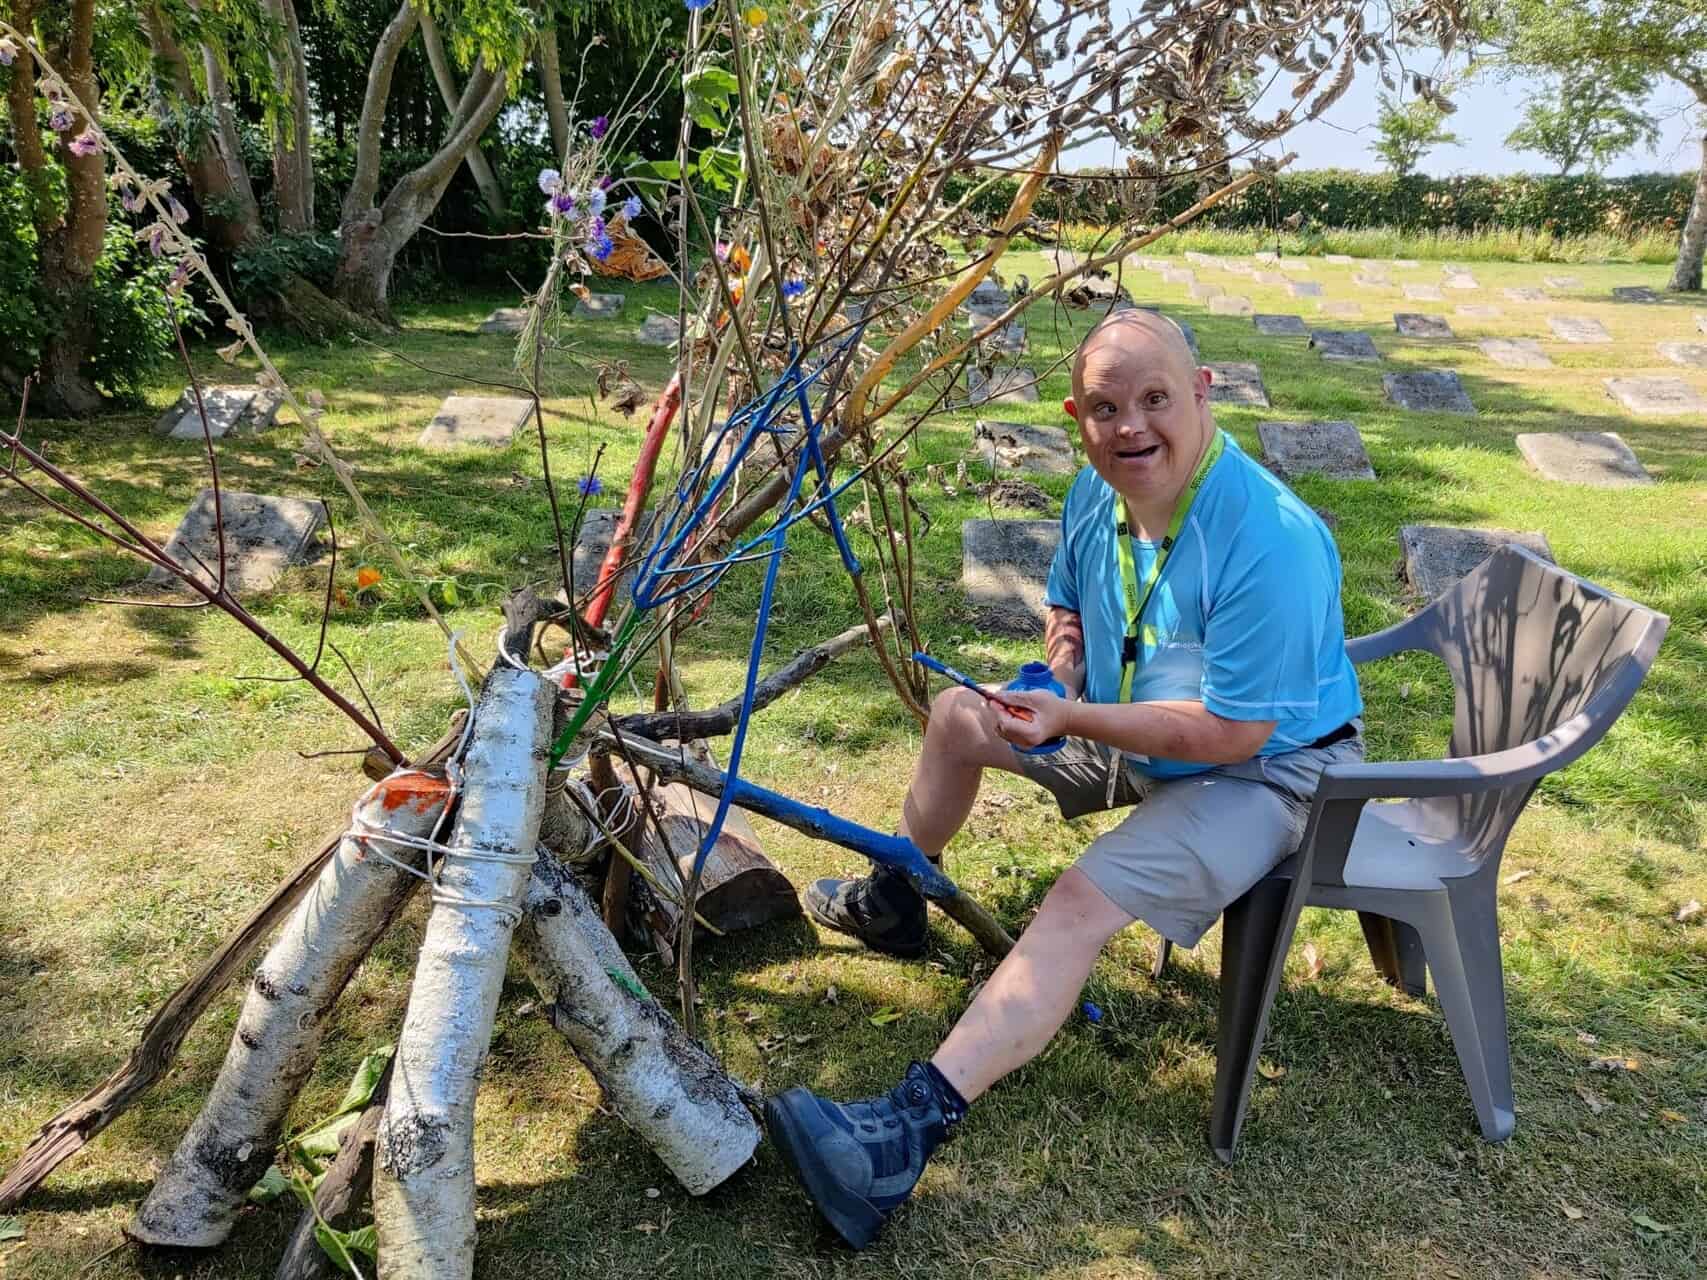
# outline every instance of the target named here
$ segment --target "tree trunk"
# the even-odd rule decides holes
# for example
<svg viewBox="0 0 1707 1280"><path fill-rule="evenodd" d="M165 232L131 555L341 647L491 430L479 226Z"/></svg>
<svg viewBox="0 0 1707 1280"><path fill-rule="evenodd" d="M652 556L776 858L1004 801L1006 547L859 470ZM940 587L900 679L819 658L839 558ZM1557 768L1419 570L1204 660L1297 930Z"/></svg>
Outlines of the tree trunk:
<svg viewBox="0 0 1707 1280"><path fill-rule="evenodd" d="M541 34L537 57L537 68L545 101L555 158L560 165L567 155L569 143L569 124L563 93L557 29L549 26Z"/></svg>
<svg viewBox="0 0 1707 1280"><path fill-rule="evenodd" d="M528 973L548 1006L547 1015L600 1085L607 1103L651 1148L690 1193L701 1196L725 1181L752 1157L760 1132L735 1083L700 1044L686 1036L670 1014L648 995L587 894L560 863L543 856L535 864L518 939Z"/></svg>
<svg viewBox="0 0 1707 1280"><path fill-rule="evenodd" d="M1689 214L1682 233L1678 255L1673 274L1666 287L1671 291L1698 291L1702 288L1704 250L1707 250L1707 135L1702 138L1702 158Z"/></svg>
<svg viewBox="0 0 1707 1280"><path fill-rule="evenodd" d="M539 673L499 663L486 679L467 756L460 810L434 893L435 906L422 943L409 1005L396 1051L392 1087L377 1139L374 1198L383 1274L394 1280L471 1277L475 1246L474 1105L480 1070L485 1061L515 925L533 865L543 806L554 689Z"/></svg>
<svg viewBox="0 0 1707 1280"><path fill-rule="evenodd" d="M428 10L423 9L420 20L422 40L428 57L430 68L447 112L455 114L461 94L456 86L450 65L446 57L436 24ZM509 222L509 213L501 188L477 141L468 150L464 160L493 219L501 225Z"/></svg>
<svg viewBox="0 0 1707 1280"><path fill-rule="evenodd" d="M282 232L304 233L314 230L314 187L309 87L304 48L293 0L267 0L268 8L282 28L282 48L268 54L277 86L289 95L291 110L276 123L273 140L274 195L278 210L278 227Z"/></svg>
<svg viewBox="0 0 1707 1280"><path fill-rule="evenodd" d="M127 1234L145 1244L208 1248L224 1242L247 1194L272 1160L289 1109L318 1052L327 1016L355 970L419 882L417 877L379 856L368 843L352 831L258 966L226 1059L204 1105L136 1215ZM411 838L429 837L441 824L450 791L442 776L409 771L374 786L358 810L364 822ZM425 862L422 852L391 844L380 847L381 853L418 869Z"/></svg>

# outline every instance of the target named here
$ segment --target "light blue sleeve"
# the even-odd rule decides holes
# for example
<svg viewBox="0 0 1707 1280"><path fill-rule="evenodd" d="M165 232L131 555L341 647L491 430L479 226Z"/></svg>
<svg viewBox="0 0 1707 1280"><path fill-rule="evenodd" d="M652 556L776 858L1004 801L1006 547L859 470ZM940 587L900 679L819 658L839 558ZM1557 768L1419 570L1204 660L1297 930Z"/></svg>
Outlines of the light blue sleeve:
<svg viewBox="0 0 1707 1280"><path fill-rule="evenodd" d="M1075 505L1074 500L1081 486L1077 481L1070 489L1063 504L1060 539L1051 563L1044 595L1046 605L1062 607L1074 612L1080 612L1079 594L1076 575L1076 559L1070 536L1071 525L1069 519Z"/></svg>
<svg viewBox="0 0 1707 1280"><path fill-rule="evenodd" d="M1256 535L1248 528L1236 539L1210 604L1205 623L1201 696L1205 707L1222 718L1244 721L1307 719L1316 715L1320 693L1319 655L1324 651L1324 632L1338 588L1318 538L1294 521L1285 521Z"/></svg>

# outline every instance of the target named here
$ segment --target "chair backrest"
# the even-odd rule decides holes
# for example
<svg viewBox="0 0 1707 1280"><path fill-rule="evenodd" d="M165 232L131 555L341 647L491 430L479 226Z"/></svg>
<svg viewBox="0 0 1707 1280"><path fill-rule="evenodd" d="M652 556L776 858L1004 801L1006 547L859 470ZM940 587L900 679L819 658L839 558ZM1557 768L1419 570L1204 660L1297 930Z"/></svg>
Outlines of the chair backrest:
<svg viewBox="0 0 1707 1280"><path fill-rule="evenodd" d="M1536 741L1595 704L1590 742L1597 740L1624 709L1652 663L1669 621L1666 616L1608 591L1514 545L1506 545L1431 604L1420 618L1423 646L1443 659L1453 678L1457 702L1448 756L1461 757L1502 751ZM1528 783L1468 797L1442 798L1460 831L1471 834L1483 855L1497 854L1535 784Z"/></svg>

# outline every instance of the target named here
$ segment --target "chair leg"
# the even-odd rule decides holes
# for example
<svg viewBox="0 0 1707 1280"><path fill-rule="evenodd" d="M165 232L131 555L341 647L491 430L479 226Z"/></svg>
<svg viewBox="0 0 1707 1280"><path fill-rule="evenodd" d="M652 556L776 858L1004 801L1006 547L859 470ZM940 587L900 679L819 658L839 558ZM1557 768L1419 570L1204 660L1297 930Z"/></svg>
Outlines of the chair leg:
<svg viewBox="0 0 1707 1280"><path fill-rule="evenodd" d="M1516 1120L1495 897L1488 886L1469 882L1457 894L1449 890L1440 912L1424 926L1423 938L1438 997L1449 1028L1484 1139L1500 1143L1511 1135Z"/></svg>
<svg viewBox="0 0 1707 1280"><path fill-rule="evenodd" d="M1152 965L1151 976L1153 981L1160 981L1166 970L1173 945L1167 938L1158 936L1156 949Z"/></svg>
<svg viewBox="0 0 1707 1280"><path fill-rule="evenodd" d="M1302 901L1300 894L1287 918L1293 877L1275 872L1259 881L1253 888L1227 908L1224 918L1215 1088L1211 1120L1211 1146L1225 1164L1232 1161L1244 1115L1269 1012Z"/></svg>
<svg viewBox="0 0 1707 1280"><path fill-rule="evenodd" d="M1420 935L1409 925L1372 912L1360 911L1358 916L1373 963L1384 980L1414 997L1426 995L1426 967Z"/></svg>

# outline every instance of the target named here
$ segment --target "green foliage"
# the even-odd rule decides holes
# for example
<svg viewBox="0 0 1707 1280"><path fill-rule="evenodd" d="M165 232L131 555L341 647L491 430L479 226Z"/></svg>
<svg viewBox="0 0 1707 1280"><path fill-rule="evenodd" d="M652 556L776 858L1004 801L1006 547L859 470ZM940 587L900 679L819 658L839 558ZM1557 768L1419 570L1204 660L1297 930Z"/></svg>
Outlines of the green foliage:
<svg viewBox="0 0 1707 1280"><path fill-rule="evenodd" d="M243 248L233 258L232 267L239 296L249 298L262 297L276 293L292 275L301 276L322 285L329 283L338 258L338 241L332 236L321 231L297 233L279 233Z"/></svg>
<svg viewBox="0 0 1707 1280"><path fill-rule="evenodd" d="M1411 175L1424 155L1435 146L1458 143L1458 138L1443 127L1444 112L1433 103L1419 98L1400 104L1387 94L1381 94L1376 124L1380 139L1369 149L1383 160L1391 172L1400 177Z"/></svg>
<svg viewBox="0 0 1707 1280"><path fill-rule="evenodd" d="M1505 144L1513 149L1536 152L1556 164L1562 177L1578 166L1598 174L1615 158L1638 144L1650 145L1660 137L1656 121L1638 108L1646 86L1638 77L1591 72L1565 74L1547 96L1534 98L1526 106L1522 123L1507 136Z"/></svg>

